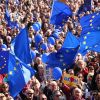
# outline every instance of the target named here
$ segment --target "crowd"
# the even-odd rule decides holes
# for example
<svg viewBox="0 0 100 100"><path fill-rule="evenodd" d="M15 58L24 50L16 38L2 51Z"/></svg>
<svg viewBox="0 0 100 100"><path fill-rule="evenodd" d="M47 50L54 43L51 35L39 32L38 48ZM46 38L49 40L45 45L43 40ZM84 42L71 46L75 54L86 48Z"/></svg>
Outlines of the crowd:
<svg viewBox="0 0 100 100"><path fill-rule="evenodd" d="M51 8L53 1L51 0L15 0L9 0L8 5L8 10L10 14L11 20L11 21L15 21L17 22L19 26L11 28L10 26L7 26L7 22L5 19L6 3L5 5L6 0L0 0L0 50L10 50L11 46L11 42L18 34L21 28L23 28L28 24L29 26L28 31L29 33L30 49L34 51L36 54L31 64L32 67L37 71L36 75L31 78L28 83L20 93L16 97L16 98L11 97L9 91L9 86L6 81L5 79L6 75L0 74L0 100L52 100L100 100L100 55L99 53L90 51L84 57L80 54L77 54L76 60L75 61L73 65L73 69L70 69L65 72L69 74L77 76L79 79L79 81L76 87L72 87L67 85L62 82L62 78L56 81L57 80L46 80L44 73L45 71L45 66L46 66L42 61L41 54L54 52L60 49L63 43L66 36L68 30L72 31L75 36L79 38L81 31L82 30L79 22L78 19L85 15L95 12L100 10L100 1L98 0L93 0L91 10L89 11L84 12L80 13L77 17L77 15L80 5L84 4L84 0L58 0L64 2L66 1L66 4L69 5L73 12L73 14L72 18L69 18L66 24L65 24L60 32L59 36L60 37L55 39L55 43L54 45L50 44L47 43L49 37L54 33L55 29L54 25L51 25L49 22L52 6ZM36 22L41 22L41 30L37 31L35 31L31 25ZM43 38L41 42L37 44L35 44L35 40L34 39L36 35L37 34L41 34ZM45 49L40 47L44 42L48 45Z"/></svg>

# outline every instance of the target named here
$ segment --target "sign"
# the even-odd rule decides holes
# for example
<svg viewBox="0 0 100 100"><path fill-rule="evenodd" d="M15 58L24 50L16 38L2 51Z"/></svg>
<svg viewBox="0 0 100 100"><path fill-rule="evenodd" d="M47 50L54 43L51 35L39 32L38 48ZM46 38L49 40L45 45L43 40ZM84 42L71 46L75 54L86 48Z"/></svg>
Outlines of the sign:
<svg viewBox="0 0 100 100"><path fill-rule="evenodd" d="M50 80L54 80L52 74L52 68L50 68L46 66L45 65L44 74L45 80L48 80L46 81Z"/></svg>
<svg viewBox="0 0 100 100"><path fill-rule="evenodd" d="M78 83L79 78L76 76L68 74L64 72L62 80L64 84L69 85L67 86L72 86L76 87L76 86Z"/></svg>

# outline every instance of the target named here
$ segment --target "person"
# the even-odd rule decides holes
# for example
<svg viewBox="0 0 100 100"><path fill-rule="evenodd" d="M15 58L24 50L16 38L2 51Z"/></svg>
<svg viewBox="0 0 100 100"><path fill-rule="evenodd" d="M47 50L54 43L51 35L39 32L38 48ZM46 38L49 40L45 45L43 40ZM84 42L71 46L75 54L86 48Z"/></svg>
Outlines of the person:
<svg viewBox="0 0 100 100"><path fill-rule="evenodd" d="M2 93L0 93L0 100L6 100L6 96Z"/></svg>
<svg viewBox="0 0 100 100"><path fill-rule="evenodd" d="M30 89L29 88L26 92L26 100L35 100L33 99L34 95L34 90Z"/></svg>
<svg viewBox="0 0 100 100"><path fill-rule="evenodd" d="M45 94L40 94L39 99L40 100L47 100L47 98Z"/></svg>
<svg viewBox="0 0 100 100"><path fill-rule="evenodd" d="M73 89L73 95L71 99L69 100L86 100L82 97L83 95L83 94L81 90L82 89L80 89L76 87L77 88Z"/></svg>

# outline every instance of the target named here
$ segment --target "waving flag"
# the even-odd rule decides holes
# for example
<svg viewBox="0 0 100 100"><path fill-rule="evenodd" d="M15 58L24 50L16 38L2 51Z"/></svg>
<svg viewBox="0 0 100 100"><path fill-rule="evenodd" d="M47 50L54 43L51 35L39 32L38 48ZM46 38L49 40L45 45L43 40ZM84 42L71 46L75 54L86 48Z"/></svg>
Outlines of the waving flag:
<svg viewBox="0 0 100 100"><path fill-rule="evenodd" d="M52 6L52 10L51 14L50 23L57 26L63 26L67 21L69 16L72 16L72 12L70 8L67 4L66 5L64 0L64 2L59 0L55 0Z"/></svg>
<svg viewBox="0 0 100 100"><path fill-rule="evenodd" d="M8 51L0 51L0 74L4 74L8 73L8 65L9 55Z"/></svg>
<svg viewBox="0 0 100 100"><path fill-rule="evenodd" d="M62 46L62 48L70 48L68 47L72 48L76 48L79 44L79 42L78 39L71 33L73 32L68 32L66 37Z"/></svg>
<svg viewBox="0 0 100 100"><path fill-rule="evenodd" d="M9 52L9 57L8 66L9 70L8 71L8 77L9 91L11 96L14 97L18 95L20 91L24 88L30 79L35 73L35 70L28 66L24 63L19 60L16 56L10 53Z"/></svg>
<svg viewBox="0 0 100 100"><path fill-rule="evenodd" d="M74 63L74 59L78 51L79 47L79 42L74 35L70 32L69 31L65 39L61 49L56 52L54 52L48 55L47 58L47 63L49 67L59 67L63 70L64 69L68 69L72 67L70 66Z"/></svg>
<svg viewBox="0 0 100 100"><path fill-rule="evenodd" d="M52 53L48 55L48 60L47 61L48 67L54 67L52 68L56 67L60 67L63 71L63 69L68 69L72 67L70 66L74 63L74 59L77 53L79 47L75 48L62 48L57 52Z"/></svg>
<svg viewBox="0 0 100 100"><path fill-rule="evenodd" d="M79 39L80 43L80 47L79 52L83 55L85 55L87 52L87 50L91 50L95 48L94 47L100 43L100 31L95 31L91 32L87 32L86 34L81 35L81 37Z"/></svg>
<svg viewBox="0 0 100 100"><path fill-rule="evenodd" d="M80 23L82 27L82 33L80 34L84 34L88 32L91 32L100 30L100 20L99 22L100 18L100 12L96 12L92 14L90 14L85 16L80 19Z"/></svg>
<svg viewBox="0 0 100 100"><path fill-rule="evenodd" d="M31 63L32 61L30 51L29 44L28 35L28 31L26 26L25 28L21 30L19 34L17 35L12 43L12 48L14 49L12 49L16 56L22 61L27 64Z"/></svg>

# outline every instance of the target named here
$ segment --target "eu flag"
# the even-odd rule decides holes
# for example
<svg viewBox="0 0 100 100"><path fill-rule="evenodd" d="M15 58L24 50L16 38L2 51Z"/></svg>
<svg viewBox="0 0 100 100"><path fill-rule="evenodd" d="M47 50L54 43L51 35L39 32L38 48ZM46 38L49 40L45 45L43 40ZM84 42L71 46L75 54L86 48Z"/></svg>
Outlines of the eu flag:
<svg viewBox="0 0 100 100"><path fill-rule="evenodd" d="M96 12L92 14L90 14L85 16L80 19L80 23L82 27L82 33L80 34L84 34L88 32L89 30L89 32L93 31L97 31L100 30L100 24L99 19L100 21L100 12Z"/></svg>
<svg viewBox="0 0 100 100"><path fill-rule="evenodd" d="M48 56L48 60L47 61L48 67L54 67L52 68L56 67L60 67L63 71L63 69L68 69L72 67L70 66L74 63L74 59L77 53L79 47L75 47L77 48L62 48L58 51L50 54Z"/></svg>
<svg viewBox="0 0 100 100"><path fill-rule="evenodd" d="M11 21L10 15L8 9L6 7L5 15L5 19L7 22L7 26L13 29L14 28L18 28L19 26L19 24L15 21Z"/></svg>
<svg viewBox="0 0 100 100"><path fill-rule="evenodd" d="M100 41L99 43L94 45L95 46L90 47L89 50L94 51L100 53Z"/></svg>
<svg viewBox="0 0 100 100"><path fill-rule="evenodd" d="M0 51L0 74L4 74L8 73L8 65L9 55L8 51Z"/></svg>
<svg viewBox="0 0 100 100"><path fill-rule="evenodd" d="M8 68L9 66L8 77L8 82L10 90L9 88L10 95L13 97L16 97L19 93L25 86L33 75L35 74L35 70L30 67L24 63L22 62L17 58L16 57L16 56L10 53L9 54L9 63Z"/></svg>
<svg viewBox="0 0 100 100"><path fill-rule="evenodd" d="M62 48L75 48L79 45L79 41L78 40L72 33L73 32L68 32L66 37L62 46Z"/></svg>
<svg viewBox="0 0 100 100"><path fill-rule="evenodd" d="M47 63L49 67L60 67L62 70L66 68L68 69L71 68L72 63L73 64L75 56L76 56L79 46L79 42L76 37L71 33L73 32L68 32L68 33L65 39L61 49L56 52L54 52L48 55L47 58Z"/></svg>
<svg viewBox="0 0 100 100"><path fill-rule="evenodd" d="M5 14L5 20L8 22L11 20L9 12L7 8L6 7Z"/></svg>
<svg viewBox="0 0 100 100"><path fill-rule="evenodd" d="M61 26L62 27L67 21L69 16L72 16L72 12L69 6L63 2L62 2L58 0L54 1L54 2L52 6L52 10L51 14L50 23L57 26Z"/></svg>
<svg viewBox="0 0 100 100"><path fill-rule="evenodd" d="M84 55L88 52L86 51L91 49L89 48L94 48L94 46L98 44L99 42L100 44L100 31L95 31L91 32L87 32L86 34L82 34L79 39L80 43L80 47L79 52L83 55Z"/></svg>
<svg viewBox="0 0 100 100"><path fill-rule="evenodd" d="M25 27L25 28L21 30L19 34L17 35L12 43L12 46L14 50L13 50L16 56L23 62L27 64L31 63L32 59L31 58L30 50L29 46L28 33L27 27Z"/></svg>

